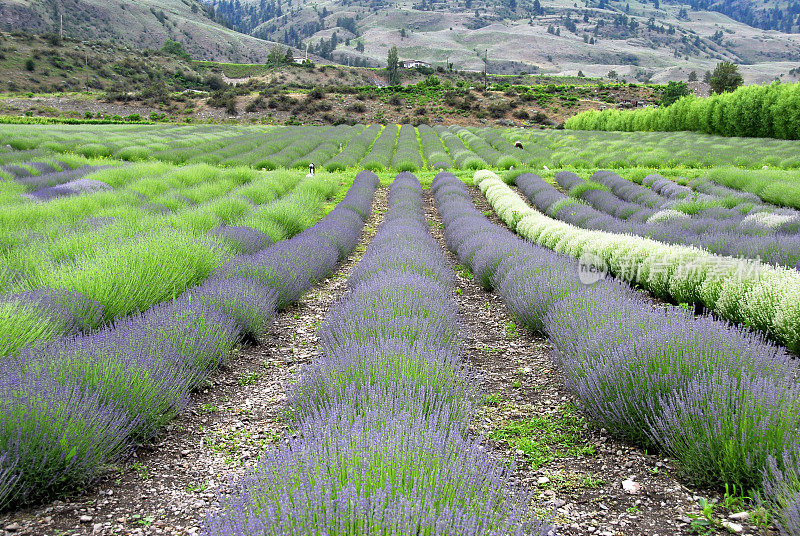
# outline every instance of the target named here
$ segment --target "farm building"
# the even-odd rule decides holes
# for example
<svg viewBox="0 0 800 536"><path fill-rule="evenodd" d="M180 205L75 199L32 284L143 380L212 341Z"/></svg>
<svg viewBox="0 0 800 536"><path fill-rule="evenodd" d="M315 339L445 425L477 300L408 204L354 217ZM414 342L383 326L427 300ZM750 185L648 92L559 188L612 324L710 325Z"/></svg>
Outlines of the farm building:
<svg viewBox="0 0 800 536"><path fill-rule="evenodd" d="M423 61L417 60L402 60L400 63L401 67L404 68L409 69L422 67L427 68L432 68L431 64Z"/></svg>

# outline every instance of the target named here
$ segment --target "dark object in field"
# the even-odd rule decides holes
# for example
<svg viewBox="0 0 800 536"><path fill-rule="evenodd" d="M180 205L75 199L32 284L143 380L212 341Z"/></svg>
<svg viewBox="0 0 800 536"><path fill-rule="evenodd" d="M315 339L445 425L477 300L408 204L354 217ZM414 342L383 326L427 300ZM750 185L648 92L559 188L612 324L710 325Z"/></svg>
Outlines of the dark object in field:
<svg viewBox="0 0 800 536"><path fill-rule="evenodd" d="M516 141L514 144L515 147L521 149L523 149L523 143L522 145L521 141Z"/></svg>
<svg viewBox="0 0 800 536"><path fill-rule="evenodd" d="M310 163L309 168L309 174L313 176L315 173L315 167L314 163Z"/></svg>

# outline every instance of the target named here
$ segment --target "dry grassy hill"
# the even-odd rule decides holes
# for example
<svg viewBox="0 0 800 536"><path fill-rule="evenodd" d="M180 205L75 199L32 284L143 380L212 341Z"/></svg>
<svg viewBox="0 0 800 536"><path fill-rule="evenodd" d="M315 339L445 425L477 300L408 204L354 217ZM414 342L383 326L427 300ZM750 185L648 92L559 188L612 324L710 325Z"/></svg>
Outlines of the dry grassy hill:
<svg viewBox="0 0 800 536"><path fill-rule="evenodd" d="M451 62L456 69L482 70L487 52L490 72L504 73L531 72L572 75L581 71L588 76L604 76L612 70L629 80L663 81L684 78L693 70L701 74L723 59L740 64L747 83L797 79L789 71L800 65L800 34L755 28L719 12L692 8L688 4L630 0L506 0L499 2L482 2L478 0L424 0L386 3L382 0L302 0L266 2L266 6L283 6L282 10L257 11L262 0L240 0L238 5L227 0L215 0L216 12L225 14L236 27L262 37L310 49L343 63L359 61L383 66L390 46L398 46L401 58L419 59L443 66ZM792 31L800 30L799 25L791 24ZM268 19L256 24L258 16ZM335 48L330 48L335 33Z"/></svg>
<svg viewBox="0 0 800 536"><path fill-rule="evenodd" d="M0 0L0 29L8 31L24 29L38 33L59 32L62 14L65 36L83 40L93 39L112 40L139 48L160 48L168 38L181 43L192 56L198 59L239 62L252 62L263 61L269 51L276 44L229 29L212 19L213 11L197 0L140 0L134 1L84 0Z"/></svg>

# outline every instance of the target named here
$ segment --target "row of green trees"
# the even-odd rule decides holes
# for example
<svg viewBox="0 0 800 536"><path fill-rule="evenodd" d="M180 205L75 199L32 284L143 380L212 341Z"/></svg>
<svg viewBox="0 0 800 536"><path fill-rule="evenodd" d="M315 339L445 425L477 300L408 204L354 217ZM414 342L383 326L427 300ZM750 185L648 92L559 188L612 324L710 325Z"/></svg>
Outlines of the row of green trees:
<svg viewBox="0 0 800 536"><path fill-rule="evenodd" d="M566 128L578 130L635 131L694 131L725 136L758 137L768 137L784 139L800 139L800 84L783 84L776 82L769 85L741 87L730 93L717 94L707 98L688 96L681 98L669 106L626 111L612 110L584 112L569 119L565 124Z"/></svg>

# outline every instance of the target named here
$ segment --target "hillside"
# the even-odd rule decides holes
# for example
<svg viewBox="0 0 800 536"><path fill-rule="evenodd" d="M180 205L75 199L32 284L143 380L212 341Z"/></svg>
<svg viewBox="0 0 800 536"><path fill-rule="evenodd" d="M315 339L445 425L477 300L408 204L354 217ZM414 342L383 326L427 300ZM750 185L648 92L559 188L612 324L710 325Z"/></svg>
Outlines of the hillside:
<svg viewBox="0 0 800 536"><path fill-rule="evenodd" d="M663 0L503 0L495 3L484 0L411 0L396 2L380 0L144 0L135 2L110 2L103 0L0 0L0 30L26 29L38 33L56 33L64 15L64 35L82 40L101 39L142 49L159 49L168 38L180 42L195 59L245 63L262 63L276 43L294 46L296 55L309 53L316 58L349 65L384 67L389 47L398 46L401 59L417 59L452 69L482 71L487 57L489 73L502 74L534 73L558 75L619 76L621 80L662 82L672 79L686 79L693 70L701 76L722 59L739 63L746 82L794 81L798 76L800 33L800 4L794 0L690 0L687 4Z"/></svg>
<svg viewBox="0 0 800 536"><path fill-rule="evenodd" d="M112 2L104 0L0 0L0 29L8 31L23 29L39 33L58 33L60 26L60 19L63 14L65 36L83 40L111 40L138 48L160 48L168 38L181 43L192 56L198 59L239 62L262 62L274 44L227 28L212 19L214 10L196 0L138 0L134 2Z"/></svg>
<svg viewBox="0 0 800 536"><path fill-rule="evenodd" d="M776 30L788 33L800 31L800 3L793 0L778 2L757 2L750 0L691 0L690 4L695 9L702 9L716 11L724 14L735 20L758 28Z"/></svg>
<svg viewBox="0 0 800 536"><path fill-rule="evenodd" d="M487 53L490 73L540 72L546 74L604 76L613 71L628 80L661 82L671 79L686 79L693 69L701 75L722 59L740 63L746 82L796 79L788 72L799 65L800 35L752 27L745 22L797 32L798 4L770 1L757 4L694 0L689 4L631 0L504 0L496 3L477 0L425 0L389 3L382 0L269 0L214 0L215 12L232 26L250 34L304 48L343 63L384 65L389 47L398 46L401 59L420 59L442 67L449 63L456 69L482 70Z"/></svg>
<svg viewBox="0 0 800 536"><path fill-rule="evenodd" d="M442 71L433 76L415 69L403 71L402 87L387 87L385 70L337 65L299 65L293 62L267 65L189 61L180 51L150 50L139 51L104 41L79 41L17 31L0 34L0 114L69 120L125 120L262 122L272 124L335 124L360 122L453 124L477 126L491 123L545 127L558 125L577 112L611 106L626 108L658 103L662 87L652 85L615 83L595 79L533 75L501 76L462 71Z"/></svg>
<svg viewBox="0 0 800 536"><path fill-rule="evenodd" d="M178 91L186 89L214 89L207 84L215 82L200 72L191 61L160 51L141 51L103 41L79 41L68 38L61 40L55 35L41 36L25 32L16 31L10 34L0 32L0 91L14 93L49 93L85 91L137 92L147 90L153 95L159 91Z"/></svg>

